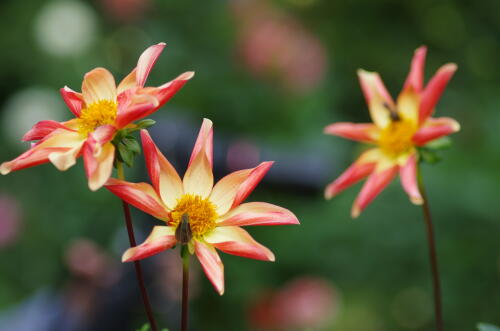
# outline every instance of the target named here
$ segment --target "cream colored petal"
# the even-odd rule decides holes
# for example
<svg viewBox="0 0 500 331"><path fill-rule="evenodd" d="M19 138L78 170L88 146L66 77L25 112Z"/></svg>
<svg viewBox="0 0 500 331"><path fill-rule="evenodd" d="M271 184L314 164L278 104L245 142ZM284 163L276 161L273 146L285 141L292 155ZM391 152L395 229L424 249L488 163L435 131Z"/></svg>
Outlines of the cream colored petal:
<svg viewBox="0 0 500 331"><path fill-rule="evenodd" d="M95 103L101 100L105 100L116 101L117 94L116 89L115 80L111 73L107 70L103 68L96 68L85 75L82 85L82 92L84 101L86 105L91 105L89 104Z"/></svg>

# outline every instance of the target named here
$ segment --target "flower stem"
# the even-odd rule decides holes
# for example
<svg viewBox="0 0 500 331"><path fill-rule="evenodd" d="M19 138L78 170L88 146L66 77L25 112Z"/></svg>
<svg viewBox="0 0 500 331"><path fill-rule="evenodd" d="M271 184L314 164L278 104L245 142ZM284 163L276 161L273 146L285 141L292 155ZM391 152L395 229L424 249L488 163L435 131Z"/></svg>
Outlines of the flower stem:
<svg viewBox="0 0 500 331"><path fill-rule="evenodd" d="M145 285L142 268L140 261L134 261L134 265L136 274L137 281L140 289L144 305L146 312L152 331L158 331L156 320L155 320L147 291ZM123 199L122 201L123 209L130 245L132 247L137 246L136 242L132 223L132 219L129 206ZM122 162L118 161L117 164L117 172L119 180L125 180L124 171Z"/></svg>
<svg viewBox="0 0 500 331"><path fill-rule="evenodd" d="M181 331L188 331L188 307L189 285L189 262L190 254L187 245L181 245L181 251L183 270L182 296L182 300Z"/></svg>
<svg viewBox="0 0 500 331"><path fill-rule="evenodd" d="M444 331L443 323L440 280L438 267L438 263L433 225L428 200L425 192L422 175L419 168L418 182L419 180L419 189L423 199L422 207L424 216L429 250L429 254L432 276L433 283L434 303L435 315L436 331Z"/></svg>

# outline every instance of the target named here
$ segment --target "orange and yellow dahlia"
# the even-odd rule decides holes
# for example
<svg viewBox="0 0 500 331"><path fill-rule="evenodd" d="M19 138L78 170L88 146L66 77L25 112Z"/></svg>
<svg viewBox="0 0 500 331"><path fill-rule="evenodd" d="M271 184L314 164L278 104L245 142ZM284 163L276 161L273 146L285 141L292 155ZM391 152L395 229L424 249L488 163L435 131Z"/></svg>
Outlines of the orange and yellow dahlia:
<svg viewBox="0 0 500 331"><path fill-rule="evenodd" d="M145 242L126 251L121 259L125 262L140 260L171 248L178 243L187 245L191 254L196 254L207 276L219 293L223 294L224 288L223 264L215 248L227 253L260 260L274 261L274 255L270 250L254 240L241 226L295 224L299 223L295 215L287 209L264 202L256 202L242 203L272 166L273 162L264 162L254 168L237 171L226 176L214 185L214 179L212 171L213 149L213 137L212 122L205 118L201 128L191 156L187 170L182 180L174 168L159 150L146 130L141 131L142 144L148 171L152 184L144 183L132 183L111 178L104 186L126 202L166 223L162 226L155 226Z"/></svg>
<svg viewBox="0 0 500 331"><path fill-rule="evenodd" d="M111 142L118 131L131 125L135 121L150 115L166 102L193 76L194 72L186 72L173 80L157 87L144 87L145 83L150 71L164 48L165 43L159 43L148 48L139 58L136 68L129 74L116 86L114 78L110 72L103 68L97 68L85 74L82 86L82 92L78 93L67 87L61 88L60 92L67 106L76 117L66 122L58 122L50 120L41 121L23 136L23 141L36 141L29 150L13 160L0 164L0 173L4 175L14 171L45 163L50 161L57 168L62 171L66 170L75 164L78 157L83 154L85 169L90 189L95 190L99 189L111 176L115 152L115 147Z"/></svg>
<svg viewBox="0 0 500 331"><path fill-rule="evenodd" d="M399 172L403 188L414 204L421 204L423 200L419 190L417 177L418 147L424 146L431 141L459 131L460 126L455 120L445 117L435 118L431 117L436 105L446 86L457 68L455 64L450 63L441 67L425 87L423 80L426 51L426 47L421 47L415 51L410 70L402 91L395 103L384 85L378 73L359 70L358 74L362 90L368 105L371 118L373 123L360 124L356 123L335 123L326 127L323 132L370 144L375 146L366 151L339 177L326 187L325 195L328 200L350 186L368 176L368 178L355 201L352 210L352 217L357 217L367 206L389 183Z"/></svg>

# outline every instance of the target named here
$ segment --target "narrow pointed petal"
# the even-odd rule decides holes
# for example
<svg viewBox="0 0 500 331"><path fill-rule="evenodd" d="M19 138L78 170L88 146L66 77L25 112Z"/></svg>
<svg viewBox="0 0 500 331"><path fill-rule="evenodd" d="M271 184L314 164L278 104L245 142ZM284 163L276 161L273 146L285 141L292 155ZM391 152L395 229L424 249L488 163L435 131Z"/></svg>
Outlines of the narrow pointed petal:
<svg viewBox="0 0 500 331"><path fill-rule="evenodd" d="M195 250L196 254L205 273L213 285L216 291L222 296L224 292L224 267L220 258L217 252L211 245L207 245L198 241L195 241Z"/></svg>
<svg viewBox="0 0 500 331"><path fill-rule="evenodd" d="M175 169L160 151L151 138L147 130L141 130L141 137L145 160L150 178L154 188L168 208L172 209L176 206L177 201L182 195L184 191L182 181Z"/></svg>
<svg viewBox="0 0 500 331"><path fill-rule="evenodd" d="M373 143L376 141L379 130L375 124L369 123L357 123L342 122L329 125L324 129L324 133L342 137L344 138L362 142Z"/></svg>
<svg viewBox="0 0 500 331"><path fill-rule="evenodd" d="M398 170L398 166L394 166L387 169L380 171L376 171L372 173L364 185L361 191L355 201L353 206L352 213L352 218L357 218L359 215L375 198L390 182L396 175Z"/></svg>
<svg viewBox="0 0 500 331"><path fill-rule="evenodd" d="M212 190L214 181L211 165L209 162L205 153L199 153L193 162L188 168L184 176L183 181L183 189L185 194L189 194L198 195L203 198L207 198L210 194Z"/></svg>
<svg viewBox="0 0 500 331"><path fill-rule="evenodd" d="M23 136L22 140L25 141L41 140L51 133L57 129L64 129L69 131L73 131L62 123L50 120L45 120L37 123Z"/></svg>
<svg viewBox="0 0 500 331"><path fill-rule="evenodd" d="M137 70L135 67L119 84L117 88L117 95L119 95L127 90L136 88L137 86L137 81L136 74Z"/></svg>
<svg viewBox="0 0 500 331"><path fill-rule="evenodd" d="M121 199L139 209L161 220L169 220L169 212L152 186L146 183L132 183L111 178L110 177L105 186L106 188Z"/></svg>
<svg viewBox="0 0 500 331"><path fill-rule="evenodd" d="M423 146L429 142L436 139L446 136L452 133L458 132L460 129L460 124L452 118L443 117L439 118L428 118L424 126L419 129L413 137L413 142L418 146Z"/></svg>
<svg viewBox="0 0 500 331"><path fill-rule="evenodd" d="M456 64L451 63L445 65L440 68L434 76L429 82L423 91L419 113L420 123L424 123L431 115L450 79L451 79L457 68Z"/></svg>
<svg viewBox="0 0 500 331"><path fill-rule="evenodd" d="M405 119L413 122L417 126L419 122L419 114L420 96L417 94L412 86L407 87L398 97L397 104L398 114Z"/></svg>
<svg viewBox="0 0 500 331"><path fill-rule="evenodd" d="M220 217L217 221L217 225L221 227L226 226L240 226L263 225L276 225L299 224L299 221L295 215L289 210L272 204L261 202L251 202L247 203L244 203L231 210L226 214Z"/></svg>
<svg viewBox="0 0 500 331"><path fill-rule="evenodd" d="M133 90L126 90L118 96L118 111L115 124L117 128L121 129L133 122L147 116L159 107L159 102L154 96L146 94L138 94Z"/></svg>
<svg viewBox="0 0 500 331"><path fill-rule="evenodd" d="M82 94L86 105L91 105L89 104L95 103L101 100L105 100L116 101L116 87L115 83L114 78L111 73L107 70L103 68L96 68L86 74L83 81L82 86Z"/></svg>
<svg viewBox="0 0 500 331"><path fill-rule="evenodd" d="M139 58L138 63L136 69L136 80L138 86L143 87L151 70L155 63L157 59L163 50L166 45L164 42L151 46L144 51Z"/></svg>
<svg viewBox="0 0 500 331"><path fill-rule="evenodd" d="M59 128L55 130L31 148L13 160L0 164L0 173L4 175L11 172L45 163L49 161L49 156L53 153L65 153L81 144L84 139L80 137L78 133Z"/></svg>
<svg viewBox="0 0 500 331"><path fill-rule="evenodd" d="M401 183L404 189L408 195L412 203L419 205L423 203L423 199L419 190L418 184L417 171L417 158L416 153L409 157L405 164L400 168L400 173Z"/></svg>
<svg viewBox="0 0 500 331"><path fill-rule="evenodd" d="M128 262L140 260L151 256L172 248L176 244L175 231L174 227L164 226L155 226L151 233L145 241L141 244L137 246L130 248L126 250L122 257L122 262Z"/></svg>
<svg viewBox="0 0 500 331"><path fill-rule="evenodd" d="M66 86L62 88L59 90L64 101L70 110L76 117L80 117L81 111L83 107L83 97L81 93L77 93L68 87Z"/></svg>
<svg viewBox="0 0 500 331"><path fill-rule="evenodd" d="M257 242L243 229L237 226L226 226L224 227L217 227L209 234L204 237L206 242L226 253L253 259L268 261L274 261L276 256L267 248Z"/></svg>
<svg viewBox="0 0 500 331"><path fill-rule="evenodd" d="M411 86L416 93L420 93L422 91L423 87L425 60L427 51L427 47L423 46L415 51L411 64L411 67L403 89L404 90Z"/></svg>
<svg viewBox="0 0 500 331"><path fill-rule="evenodd" d="M387 91L378 73L373 72L369 72L362 70L358 70L358 74L360 82L365 98L367 102L372 120L379 128L384 128L391 123L391 110L395 110L395 104L390 95Z"/></svg>
<svg viewBox="0 0 500 331"><path fill-rule="evenodd" d="M374 171L377 163L382 157L381 153L378 149L374 148L365 152L346 170L335 180L326 187L325 192L325 198L330 199L339 193L363 179Z"/></svg>
<svg viewBox="0 0 500 331"><path fill-rule="evenodd" d="M204 118L194 147L192 152L188 166L189 167L196 157L200 151L204 151L206 155L211 167L213 166L213 124L211 120Z"/></svg>
<svg viewBox="0 0 500 331"><path fill-rule="evenodd" d="M152 111L148 114L143 116L147 116L161 107L173 97L194 75L195 73L191 71L182 74L177 77L173 80L162 85L158 87L148 87L141 89L140 88L138 93L147 94L155 97L158 101L158 106Z"/></svg>
<svg viewBox="0 0 500 331"><path fill-rule="evenodd" d="M217 208L216 212L219 215L223 215L229 211L229 209L239 205L253 190L272 166L273 162L264 162L254 168L237 171L230 174L221 179L214 187L210 196L210 200L214 203Z"/></svg>
<svg viewBox="0 0 500 331"><path fill-rule="evenodd" d="M95 191L102 187L108 180L111 176L115 154L115 148L113 144L108 142L101 146L100 144L93 143L88 140L87 141L83 148L84 164L90 190Z"/></svg>

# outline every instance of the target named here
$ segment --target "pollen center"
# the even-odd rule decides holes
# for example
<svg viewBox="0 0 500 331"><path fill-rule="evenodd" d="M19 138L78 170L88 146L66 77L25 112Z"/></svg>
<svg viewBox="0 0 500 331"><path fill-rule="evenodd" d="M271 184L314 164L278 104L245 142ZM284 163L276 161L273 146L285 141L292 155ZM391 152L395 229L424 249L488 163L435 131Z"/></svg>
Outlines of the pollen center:
<svg viewBox="0 0 500 331"><path fill-rule="evenodd" d="M105 100L101 100L91 104L82 109L80 116L78 120L78 130L81 135L86 136L100 126L114 123L117 115L117 104L115 101Z"/></svg>
<svg viewBox="0 0 500 331"><path fill-rule="evenodd" d="M412 139L416 131L416 127L413 121L403 120L394 121L388 126L381 131L378 143L381 149L387 156L395 158L411 150L414 145Z"/></svg>
<svg viewBox="0 0 500 331"><path fill-rule="evenodd" d="M185 194L177 201L177 205L171 213L171 218L169 225L173 226L176 228L180 223L184 214L189 215L189 223L193 237L199 240L204 235L216 227L216 223L217 215L214 204L207 199L205 199L197 195Z"/></svg>

